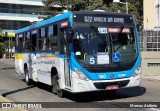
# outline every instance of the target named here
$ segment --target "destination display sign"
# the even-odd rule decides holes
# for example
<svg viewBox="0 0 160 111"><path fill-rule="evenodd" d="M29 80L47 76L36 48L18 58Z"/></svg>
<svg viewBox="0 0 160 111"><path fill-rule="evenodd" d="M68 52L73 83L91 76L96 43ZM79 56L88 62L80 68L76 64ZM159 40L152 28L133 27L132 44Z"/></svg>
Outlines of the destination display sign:
<svg viewBox="0 0 160 111"><path fill-rule="evenodd" d="M126 16L124 15L107 14L75 14L73 17L73 21L76 22L91 23L122 23L120 24L127 23L133 23L132 17L127 15Z"/></svg>
<svg viewBox="0 0 160 111"><path fill-rule="evenodd" d="M121 29L119 28L108 28L108 32L111 33L120 33ZM128 28L123 28L122 31L122 33L131 33L130 29Z"/></svg>

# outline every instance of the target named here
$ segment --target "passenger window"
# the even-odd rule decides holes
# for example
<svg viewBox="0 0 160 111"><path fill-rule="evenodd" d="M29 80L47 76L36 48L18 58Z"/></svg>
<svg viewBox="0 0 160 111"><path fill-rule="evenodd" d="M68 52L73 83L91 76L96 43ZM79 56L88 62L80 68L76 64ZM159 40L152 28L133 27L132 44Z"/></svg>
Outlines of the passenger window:
<svg viewBox="0 0 160 111"><path fill-rule="evenodd" d="M32 33L28 32L26 34L25 40L26 38L25 42L25 46L26 48L24 49L29 50L30 50L30 46L29 45L31 42L31 36L30 38L31 34Z"/></svg>
<svg viewBox="0 0 160 111"><path fill-rule="evenodd" d="M57 24L55 24L53 30L54 28L53 32L54 31L53 35L54 33L54 36L57 36L58 32L57 28L58 30Z"/></svg>
<svg viewBox="0 0 160 111"><path fill-rule="evenodd" d="M48 35L49 39L51 37L53 37L53 26L52 25L48 27Z"/></svg>
<svg viewBox="0 0 160 111"><path fill-rule="evenodd" d="M47 49L49 50L56 51L57 49L57 36L54 35L58 35L57 34L56 30L57 31L56 27L57 28L55 25L53 26L49 26L48 28L48 32L47 45Z"/></svg>
<svg viewBox="0 0 160 111"><path fill-rule="evenodd" d="M40 31L39 44L39 50L46 50L47 46L46 48L47 43L46 38L46 28L41 28Z"/></svg>
<svg viewBox="0 0 160 111"><path fill-rule="evenodd" d="M16 35L16 53L18 50L18 39L19 35Z"/></svg>
<svg viewBox="0 0 160 111"><path fill-rule="evenodd" d="M23 34L20 34L18 37L18 52L21 52L22 51L23 43Z"/></svg>
<svg viewBox="0 0 160 111"><path fill-rule="evenodd" d="M33 44L34 48L36 48L37 42L37 30L33 30L31 33L31 40L32 38L31 42L32 40L32 46Z"/></svg>

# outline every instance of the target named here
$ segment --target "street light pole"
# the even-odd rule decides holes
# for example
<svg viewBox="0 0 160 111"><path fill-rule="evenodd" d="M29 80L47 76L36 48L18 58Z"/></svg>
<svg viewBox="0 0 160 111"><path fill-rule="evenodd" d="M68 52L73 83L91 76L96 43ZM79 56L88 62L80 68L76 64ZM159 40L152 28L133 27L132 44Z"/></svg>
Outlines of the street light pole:
<svg viewBox="0 0 160 111"><path fill-rule="evenodd" d="M8 50L9 54L9 60L10 58L10 36L9 39L9 52Z"/></svg>
<svg viewBox="0 0 160 111"><path fill-rule="evenodd" d="M128 15L128 2L126 2L126 9Z"/></svg>
<svg viewBox="0 0 160 111"><path fill-rule="evenodd" d="M67 10L69 10L68 4L68 0L67 1Z"/></svg>
<svg viewBox="0 0 160 111"><path fill-rule="evenodd" d="M128 15L128 2L121 2L118 0L113 0L114 4L115 3L125 4L126 6L126 12Z"/></svg>

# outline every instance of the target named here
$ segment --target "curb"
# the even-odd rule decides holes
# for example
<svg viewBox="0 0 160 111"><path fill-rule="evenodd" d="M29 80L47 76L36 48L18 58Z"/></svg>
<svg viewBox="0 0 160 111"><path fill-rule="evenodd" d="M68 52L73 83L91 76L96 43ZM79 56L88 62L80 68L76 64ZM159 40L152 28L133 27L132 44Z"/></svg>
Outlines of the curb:
<svg viewBox="0 0 160 111"><path fill-rule="evenodd" d="M160 78L157 77L157 78L143 77L142 76L142 80L146 80L155 81L160 81Z"/></svg>
<svg viewBox="0 0 160 111"><path fill-rule="evenodd" d="M3 103L8 102L12 102L12 101L2 96L0 96L0 100L4 101L1 103L5 102ZM21 108L13 108L14 109L17 111L28 111L28 110ZM8 108L4 108L6 111L8 109L8 111L12 111L9 109L13 109L12 108ZM2 111L3 111L3 108L2 107Z"/></svg>

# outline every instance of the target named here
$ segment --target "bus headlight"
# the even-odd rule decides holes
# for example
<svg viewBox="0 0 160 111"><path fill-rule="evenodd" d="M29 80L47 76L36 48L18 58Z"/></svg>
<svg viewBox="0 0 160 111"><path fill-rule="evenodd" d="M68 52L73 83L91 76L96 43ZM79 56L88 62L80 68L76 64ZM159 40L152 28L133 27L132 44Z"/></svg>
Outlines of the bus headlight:
<svg viewBox="0 0 160 111"><path fill-rule="evenodd" d="M80 79L88 81L89 79L83 72L76 68L75 67L75 71L77 75L79 78Z"/></svg>
<svg viewBox="0 0 160 111"><path fill-rule="evenodd" d="M133 75L131 76L134 77L135 77L141 73L141 66L138 66L135 71Z"/></svg>

